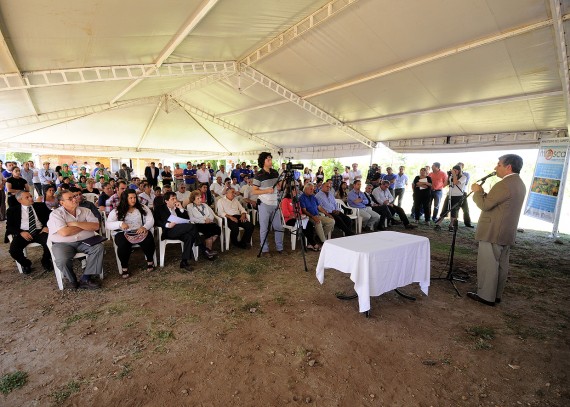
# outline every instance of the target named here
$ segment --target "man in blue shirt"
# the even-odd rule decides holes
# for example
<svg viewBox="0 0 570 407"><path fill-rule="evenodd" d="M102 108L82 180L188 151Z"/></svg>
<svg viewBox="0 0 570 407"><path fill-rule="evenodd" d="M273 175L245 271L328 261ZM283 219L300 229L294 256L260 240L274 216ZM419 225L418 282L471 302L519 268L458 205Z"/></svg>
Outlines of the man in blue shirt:
<svg viewBox="0 0 570 407"><path fill-rule="evenodd" d="M371 207L367 206L369 202L363 192L361 192L361 180L356 180L353 185L353 189L348 193L347 200L348 206L354 208L358 208L358 215L362 217L362 229L368 227L370 231L375 231L380 221L380 215L373 211Z"/></svg>
<svg viewBox="0 0 570 407"><path fill-rule="evenodd" d="M326 240L325 236L329 234L334 228L335 222L333 217L323 208L319 204L314 194L314 187L312 183L307 183L304 188L304 193L300 196L299 201L303 214L307 215L314 226L317 235L322 244Z"/></svg>
<svg viewBox="0 0 570 407"><path fill-rule="evenodd" d="M320 206L329 214L330 214L335 221L335 226L337 226L343 231L346 236L350 236L354 234L351 229L351 222L350 218L343 213L337 209L335 197L333 192L331 192L331 182L325 182L322 186L320 191L316 195L317 200Z"/></svg>
<svg viewBox="0 0 570 407"><path fill-rule="evenodd" d="M187 167L183 171L183 175L186 186L188 191L192 191L195 189L196 185L196 170L193 169L192 165L191 161L187 162Z"/></svg>

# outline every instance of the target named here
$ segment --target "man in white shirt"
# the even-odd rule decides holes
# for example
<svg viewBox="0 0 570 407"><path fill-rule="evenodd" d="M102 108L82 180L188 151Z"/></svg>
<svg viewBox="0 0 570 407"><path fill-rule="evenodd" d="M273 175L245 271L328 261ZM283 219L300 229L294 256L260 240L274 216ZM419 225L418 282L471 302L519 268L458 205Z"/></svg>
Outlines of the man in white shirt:
<svg viewBox="0 0 570 407"><path fill-rule="evenodd" d="M243 196L242 203L248 205L252 208L256 209L257 207L257 195L253 195L252 190L253 183L253 179L251 178L247 178L246 185L245 185L241 187L240 192Z"/></svg>
<svg viewBox="0 0 570 407"><path fill-rule="evenodd" d="M186 190L186 185L182 183L183 184L179 184L178 191L176 192L176 196L178 201L183 204L183 203L188 201L191 192Z"/></svg>
<svg viewBox="0 0 570 407"><path fill-rule="evenodd" d="M92 289L98 289L101 285L91 280L93 276L99 275L102 269L104 249L103 244L87 245L82 241L96 235L95 231L99 230L99 222L89 209L79 207L79 201L73 192L67 191L60 195L60 207L51 212L47 226L49 230L50 239L53 243L52 249L57 266L75 288ZM72 258L79 252L87 254L86 267L79 283L72 268Z"/></svg>
<svg viewBox="0 0 570 407"><path fill-rule="evenodd" d="M212 193L216 199L224 195L225 194L225 190L223 182L222 182L224 178L220 175L217 175L215 184L213 183L210 189ZM219 174L219 170L218 173Z"/></svg>
<svg viewBox="0 0 570 407"><path fill-rule="evenodd" d="M156 196L153 190L153 187L147 182L145 182L143 192L138 195L139 200L142 204L147 206L152 209L153 207L153 203Z"/></svg>
<svg viewBox="0 0 570 407"><path fill-rule="evenodd" d="M240 248L245 249L249 248L249 244L254 228L253 224L247 220L247 212L239 202L235 199L235 191L233 188L229 188L224 197L217 201L218 216L227 219L227 226L230 230L230 240L233 245ZM238 241L239 231L240 227L244 229L244 233L240 242Z"/></svg>
<svg viewBox="0 0 570 407"><path fill-rule="evenodd" d="M200 169L197 170L196 174L198 182L199 183L205 183L210 184L210 174L207 168L205 163L201 163Z"/></svg>
<svg viewBox="0 0 570 407"><path fill-rule="evenodd" d="M358 170L358 165L357 163L353 163L352 166L352 171L349 171L349 176L350 184L352 185L357 180L361 180L362 178L362 174L360 170Z"/></svg>
<svg viewBox="0 0 570 407"><path fill-rule="evenodd" d="M222 181L230 177L229 173L227 171L226 173L225 167L224 165L220 165L219 169L215 174L215 178L221 177Z"/></svg>
<svg viewBox="0 0 570 407"><path fill-rule="evenodd" d="M375 188L372 193L372 195L377 202L379 204L386 207L389 210L385 212L391 215L389 220L394 226L401 223L395 220L394 220L392 216L397 213L401 221L406 229L412 229L416 228L416 225L411 225L405 213L405 211L400 207L393 204L394 199L389 190L390 181L382 181L379 187ZM380 225L384 225L384 217L381 213Z"/></svg>

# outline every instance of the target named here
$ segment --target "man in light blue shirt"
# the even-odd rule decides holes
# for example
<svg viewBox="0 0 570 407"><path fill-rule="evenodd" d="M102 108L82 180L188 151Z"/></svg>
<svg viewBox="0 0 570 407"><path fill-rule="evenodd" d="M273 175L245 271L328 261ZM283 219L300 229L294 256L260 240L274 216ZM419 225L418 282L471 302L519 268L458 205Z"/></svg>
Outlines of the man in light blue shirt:
<svg viewBox="0 0 570 407"><path fill-rule="evenodd" d="M337 226L344 232L345 236L350 236L354 234L351 229L351 222L350 218L341 211L337 210L336 201L334 195L331 191L331 187L332 181L323 183L320 191L316 195L317 200L320 206L329 214L334 218L335 222L335 226Z"/></svg>
<svg viewBox="0 0 570 407"><path fill-rule="evenodd" d="M373 211L371 207L365 205L369 203L367 198L361 190L361 180L356 180L353 185L353 189L348 193L347 200L348 206L354 208L358 208L359 216L362 217L362 229L368 227L370 231L375 231L380 221L380 215Z"/></svg>
<svg viewBox="0 0 570 407"><path fill-rule="evenodd" d="M405 190L408 184L408 176L404 173L405 167L400 165L399 171L396 175L395 181L393 186L394 190L393 197L394 195L394 201L398 200L397 206L402 206L402 202Z"/></svg>

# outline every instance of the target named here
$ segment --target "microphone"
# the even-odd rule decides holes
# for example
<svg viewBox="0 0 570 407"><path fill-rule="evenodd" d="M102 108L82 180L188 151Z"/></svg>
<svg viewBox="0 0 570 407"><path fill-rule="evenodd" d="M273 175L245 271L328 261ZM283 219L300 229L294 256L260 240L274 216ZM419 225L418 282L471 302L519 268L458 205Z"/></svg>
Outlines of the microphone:
<svg viewBox="0 0 570 407"><path fill-rule="evenodd" d="M492 177L496 175L496 172L493 172L489 174L477 181L475 182L482 182L486 181L487 178Z"/></svg>

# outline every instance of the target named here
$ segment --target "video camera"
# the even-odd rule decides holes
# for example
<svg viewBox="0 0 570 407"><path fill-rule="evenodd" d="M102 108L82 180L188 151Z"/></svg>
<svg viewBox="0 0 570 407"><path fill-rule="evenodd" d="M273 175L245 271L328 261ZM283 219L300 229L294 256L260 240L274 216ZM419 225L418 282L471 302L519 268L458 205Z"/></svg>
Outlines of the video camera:
<svg viewBox="0 0 570 407"><path fill-rule="evenodd" d="M290 162L286 163L286 171L298 170L302 170L304 169L304 165L301 163L294 164L289 161Z"/></svg>

